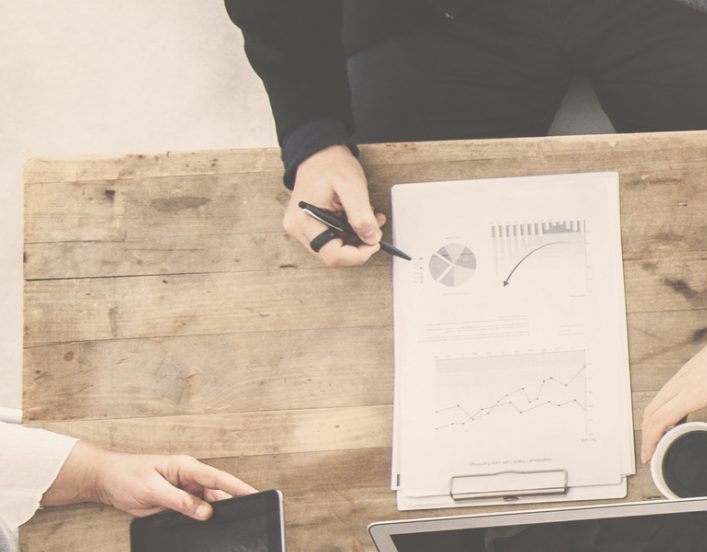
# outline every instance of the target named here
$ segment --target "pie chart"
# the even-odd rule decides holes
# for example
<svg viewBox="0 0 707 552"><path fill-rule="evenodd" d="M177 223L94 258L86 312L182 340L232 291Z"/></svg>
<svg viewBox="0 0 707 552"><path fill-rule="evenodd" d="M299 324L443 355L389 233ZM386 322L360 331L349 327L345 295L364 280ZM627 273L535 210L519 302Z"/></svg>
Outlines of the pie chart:
<svg viewBox="0 0 707 552"><path fill-rule="evenodd" d="M476 270L476 258L473 252L467 247L461 244L455 243L451 243L442 247L434 254L430 257L429 266L429 272L433 279L446 286L453 287L462 285L469 281L473 276Z"/></svg>

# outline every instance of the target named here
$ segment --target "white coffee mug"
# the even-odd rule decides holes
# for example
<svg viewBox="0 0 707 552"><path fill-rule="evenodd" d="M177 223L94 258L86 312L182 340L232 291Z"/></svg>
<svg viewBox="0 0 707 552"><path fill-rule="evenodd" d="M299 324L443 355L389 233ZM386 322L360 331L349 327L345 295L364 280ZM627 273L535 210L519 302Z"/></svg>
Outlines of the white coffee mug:
<svg viewBox="0 0 707 552"><path fill-rule="evenodd" d="M676 426L671 429L661 438L651 459L650 464L650 470L653 482L663 496L670 499L677 499L681 498L672 491L666 482L663 471L665 456L670 447L678 438L689 433L696 432L705 432L707 435L707 423L703 422L687 422ZM704 461L707 462L707 457Z"/></svg>

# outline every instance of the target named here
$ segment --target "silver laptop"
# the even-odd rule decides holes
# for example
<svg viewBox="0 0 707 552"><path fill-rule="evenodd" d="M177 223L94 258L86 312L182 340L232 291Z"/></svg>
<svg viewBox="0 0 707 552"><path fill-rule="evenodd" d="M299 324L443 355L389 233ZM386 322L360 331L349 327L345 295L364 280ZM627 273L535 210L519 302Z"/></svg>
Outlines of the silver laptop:
<svg viewBox="0 0 707 552"><path fill-rule="evenodd" d="M686 552L707 551L707 498L668 501L664 500L583 507L510 512L394 521L374 523L369 526L369 533L379 552L645 552Z"/></svg>

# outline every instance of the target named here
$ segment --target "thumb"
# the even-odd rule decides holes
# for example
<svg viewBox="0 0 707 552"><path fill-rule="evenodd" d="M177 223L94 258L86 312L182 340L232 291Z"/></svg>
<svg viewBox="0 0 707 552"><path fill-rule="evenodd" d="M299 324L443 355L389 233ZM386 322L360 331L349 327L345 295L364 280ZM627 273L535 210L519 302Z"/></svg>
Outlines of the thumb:
<svg viewBox="0 0 707 552"><path fill-rule="evenodd" d="M163 479L163 484L159 485L155 490L154 502L160 506L174 510L194 519L201 520L205 520L211 517L213 511L211 505L207 502L185 491L173 486L167 481Z"/></svg>
<svg viewBox="0 0 707 552"><path fill-rule="evenodd" d="M335 190L347 217L349 223L362 241L370 245L378 244L382 237L382 233L371 206L366 181L363 179L359 180L342 182L335 186Z"/></svg>

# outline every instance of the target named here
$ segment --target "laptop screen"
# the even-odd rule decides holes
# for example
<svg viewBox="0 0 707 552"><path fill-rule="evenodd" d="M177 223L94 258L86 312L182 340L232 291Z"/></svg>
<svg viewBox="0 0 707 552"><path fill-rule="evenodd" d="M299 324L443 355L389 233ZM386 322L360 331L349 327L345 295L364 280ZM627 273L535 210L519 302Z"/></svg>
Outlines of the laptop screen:
<svg viewBox="0 0 707 552"><path fill-rule="evenodd" d="M615 518L591 519L493 527L482 527L389 535L398 552L426 552L433 551L456 552L688 552L707 551L707 514L701 511L650 515L643 515Z"/></svg>

